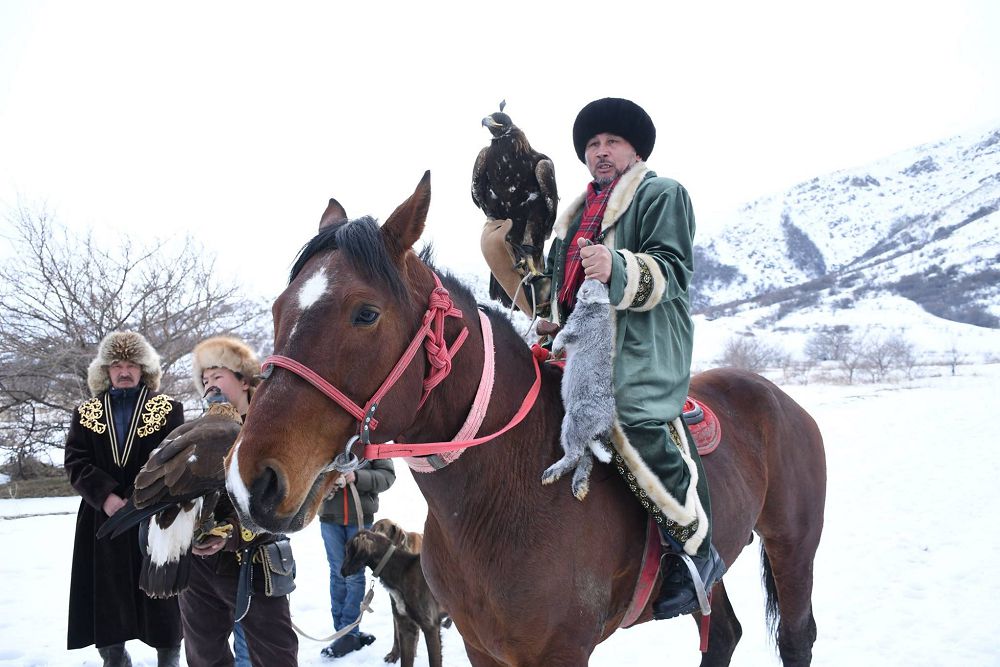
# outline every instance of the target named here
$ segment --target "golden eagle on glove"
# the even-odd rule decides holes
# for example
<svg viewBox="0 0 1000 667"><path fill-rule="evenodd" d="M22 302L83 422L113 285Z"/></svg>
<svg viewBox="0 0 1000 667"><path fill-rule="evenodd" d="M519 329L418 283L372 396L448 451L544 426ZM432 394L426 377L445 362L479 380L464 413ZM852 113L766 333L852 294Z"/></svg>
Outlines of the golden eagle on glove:
<svg viewBox="0 0 1000 667"><path fill-rule="evenodd" d="M114 537L151 516L148 531L140 531L140 544L145 551L139 585L152 598L163 598L176 595L187 586L192 544L210 535L229 536L234 527L227 522L216 524L214 510L225 489L224 457L237 438L242 426L241 416L230 403L212 402L204 416L175 428L151 455L136 477L134 493L125 506L109 518L98 533L99 539L109 534Z"/></svg>
<svg viewBox="0 0 1000 667"><path fill-rule="evenodd" d="M473 170L471 193L474 203L490 218L497 220L511 219L512 225L506 236L507 248L512 257L514 269L523 276L538 276L544 271L543 246L550 234L556 218L558 198L553 163L547 156L534 150L525 135L503 111L506 102L501 102L500 111L483 118L482 123L492 134L490 145L480 151ZM510 298L495 278L490 276L490 296L510 306Z"/></svg>

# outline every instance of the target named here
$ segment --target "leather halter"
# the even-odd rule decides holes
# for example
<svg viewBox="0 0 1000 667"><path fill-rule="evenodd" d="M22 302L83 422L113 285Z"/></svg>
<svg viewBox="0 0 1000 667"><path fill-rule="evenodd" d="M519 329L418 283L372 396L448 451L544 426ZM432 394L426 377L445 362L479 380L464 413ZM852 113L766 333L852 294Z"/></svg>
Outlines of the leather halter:
<svg viewBox="0 0 1000 667"><path fill-rule="evenodd" d="M344 472L356 469L361 462L349 452L359 438L364 446L364 457L370 459L428 455L476 445L493 439L520 423L530 410L540 390L540 368L534 356L535 381L518 411L506 426L489 436L469 440L432 443L397 443L371 444L371 432L380 425L374 414L383 398L401 377L421 346L425 348L430 369L423 383L423 391L417 410L423 406L430 392L444 380L451 371L453 358L469 335L468 327L464 327L449 347L444 338L444 321L446 317L462 318L462 311L454 306L449 293L443 286L437 274L433 273L435 284L420 328L388 376L363 408L307 366L285 355L271 355L264 360L261 367L261 376L266 379L271 375L274 366L285 368L307 381L357 419L359 424L359 434L348 440L343 453L338 455L321 472L333 470Z"/></svg>

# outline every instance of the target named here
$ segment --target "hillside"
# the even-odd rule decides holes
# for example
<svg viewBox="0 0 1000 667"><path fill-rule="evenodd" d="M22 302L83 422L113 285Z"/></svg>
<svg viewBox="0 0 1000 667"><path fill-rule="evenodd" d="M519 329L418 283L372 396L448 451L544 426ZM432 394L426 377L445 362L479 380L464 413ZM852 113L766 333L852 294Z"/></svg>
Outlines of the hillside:
<svg viewBox="0 0 1000 667"><path fill-rule="evenodd" d="M776 305L767 312L771 326L778 326L785 317L811 310L834 312L854 309L862 301L893 295L912 302L931 315L955 322L996 329L1000 323L1000 128L920 146L858 168L816 177L780 193L752 201L736 211L716 235L699 239L693 300L696 311L712 319Z"/></svg>

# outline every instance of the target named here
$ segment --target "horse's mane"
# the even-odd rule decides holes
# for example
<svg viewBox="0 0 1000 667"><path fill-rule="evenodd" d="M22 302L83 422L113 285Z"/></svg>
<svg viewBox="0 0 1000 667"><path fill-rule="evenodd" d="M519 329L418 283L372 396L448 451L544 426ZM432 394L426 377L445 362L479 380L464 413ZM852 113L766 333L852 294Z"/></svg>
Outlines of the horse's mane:
<svg viewBox="0 0 1000 667"><path fill-rule="evenodd" d="M346 254L353 268L370 280L386 283L394 294L402 300L410 299L403 277L389 255L375 219L368 215L354 220L347 220L323 227L300 251L293 264L289 277L289 284L293 281L312 257L324 251L339 250ZM420 251L418 255L421 261L440 276L443 285L456 299L474 304L486 313L494 327L509 331L514 337L519 337L509 318L497 308L480 304L469 287L451 272L437 268L434 262L433 245L428 243Z"/></svg>
<svg viewBox="0 0 1000 667"><path fill-rule="evenodd" d="M368 215L354 220L347 220L330 225L319 231L300 251L293 264L289 277L289 284L293 281L308 261L317 254L329 250L341 250L346 254L353 268L370 281L386 284L397 298L405 301L410 298L402 277L395 264L390 257L375 219Z"/></svg>

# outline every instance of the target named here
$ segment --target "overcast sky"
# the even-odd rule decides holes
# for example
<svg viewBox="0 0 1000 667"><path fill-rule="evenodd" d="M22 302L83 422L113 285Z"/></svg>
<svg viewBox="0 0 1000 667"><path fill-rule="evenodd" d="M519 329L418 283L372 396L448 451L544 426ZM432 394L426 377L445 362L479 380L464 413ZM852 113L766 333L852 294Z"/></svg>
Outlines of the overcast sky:
<svg viewBox="0 0 1000 667"><path fill-rule="evenodd" d="M570 129L580 107L599 96L627 96L649 110L659 132L649 166L687 185L703 230L743 202L827 172L857 166L915 145L1000 123L1000 4L993 0L934 2L616 2L612 3L464 2L444 11L422 2L317 3L199 2L51 2L7 0L0 5L0 208L43 203L72 229L94 227L103 238L125 233L143 239L193 235L254 292L272 296L281 290L294 253L312 233L329 196L338 197L353 218L366 213L383 220L413 189L425 169L431 169L433 195L427 237L437 246L440 265L486 272L477 247L482 216L468 196L472 163L489 136L479 121L506 98L508 112L538 149L553 158L564 203L581 192L588 175L573 153Z"/></svg>

